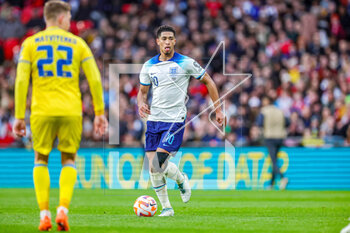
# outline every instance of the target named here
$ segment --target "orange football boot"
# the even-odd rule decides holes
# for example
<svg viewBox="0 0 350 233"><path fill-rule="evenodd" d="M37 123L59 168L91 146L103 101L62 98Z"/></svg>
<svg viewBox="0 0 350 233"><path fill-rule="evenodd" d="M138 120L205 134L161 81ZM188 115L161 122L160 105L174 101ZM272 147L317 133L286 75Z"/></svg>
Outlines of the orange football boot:
<svg viewBox="0 0 350 233"><path fill-rule="evenodd" d="M45 216L43 220L42 218L40 221L40 224L38 228L41 231L50 231L52 229L52 225L51 220L48 216Z"/></svg>
<svg viewBox="0 0 350 233"><path fill-rule="evenodd" d="M56 217L57 229L59 231L69 231L68 217L64 212L62 209L57 215Z"/></svg>

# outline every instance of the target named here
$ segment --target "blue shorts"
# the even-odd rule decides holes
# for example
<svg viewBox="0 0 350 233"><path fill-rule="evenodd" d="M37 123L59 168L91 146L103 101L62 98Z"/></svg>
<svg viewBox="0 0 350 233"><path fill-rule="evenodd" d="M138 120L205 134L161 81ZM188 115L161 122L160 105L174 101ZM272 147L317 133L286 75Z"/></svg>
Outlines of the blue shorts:
<svg viewBox="0 0 350 233"><path fill-rule="evenodd" d="M169 122L147 121L147 129L145 135L146 136L145 141L145 151L155 151L158 147L163 149L169 152L177 152L182 144L184 129L185 122L173 122L175 123ZM177 130L178 132L174 134Z"/></svg>

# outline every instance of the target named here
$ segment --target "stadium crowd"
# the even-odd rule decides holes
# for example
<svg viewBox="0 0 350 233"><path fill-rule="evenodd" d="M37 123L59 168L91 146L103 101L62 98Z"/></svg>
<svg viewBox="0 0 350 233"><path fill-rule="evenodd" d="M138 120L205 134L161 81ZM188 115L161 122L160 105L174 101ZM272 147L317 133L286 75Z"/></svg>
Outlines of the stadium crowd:
<svg viewBox="0 0 350 233"><path fill-rule="evenodd" d="M217 84L221 96L231 90L235 83L242 80L244 76L231 76L223 74L223 63L225 63L225 73L252 73L253 77L228 94L225 100L225 109L228 120L225 130L227 139L237 145L261 145L261 131L256 124L256 120L262 106L261 100L263 96L271 97L289 120L287 145L321 146L326 144L342 146L350 144L345 138L349 135L350 109L350 43L350 1L344 0L336 1L330 0L290 1L268 0L263 1L201 0L143 0L136 1L102 0L70 0L72 7L72 20L71 31L85 39L92 49L104 79L106 115L120 118L120 138L123 145L136 146L141 145L144 129L144 123L137 114L136 97L139 83L138 75L121 75L118 87L110 86L108 79L108 63L126 63L141 64L158 53L155 41L155 29L164 23L174 26L177 31L176 51L195 59L205 68L221 41L225 42L224 61L222 49L218 53L208 67L207 71ZM0 12L0 146L19 145L30 145L28 138L16 140L11 132L11 125L14 119L14 86L16 74L16 62L23 39L39 31L44 29L43 14L44 0L6 1L0 0L1 5ZM203 145L216 146L222 143L223 136L213 125L208 123L209 110L195 119L195 116L210 104L206 86L192 78L189 85L188 120L194 119L185 129L184 145ZM83 106L83 144L99 143L102 139L93 133L93 113L92 102L87 81L81 74L81 87ZM117 87L120 92L119 100L110 99L109 91L115 92ZM119 110L114 109L115 101L119 101ZM111 120L112 136L116 127ZM30 110L30 100L28 100L28 117Z"/></svg>

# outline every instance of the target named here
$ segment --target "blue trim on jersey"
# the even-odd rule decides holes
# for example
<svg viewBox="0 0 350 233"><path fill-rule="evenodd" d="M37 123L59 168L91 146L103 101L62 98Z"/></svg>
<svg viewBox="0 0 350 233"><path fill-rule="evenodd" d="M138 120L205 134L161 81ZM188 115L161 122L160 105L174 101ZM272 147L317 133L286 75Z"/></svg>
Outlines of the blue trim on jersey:
<svg viewBox="0 0 350 233"><path fill-rule="evenodd" d="M31 64L31 62L23 59L22 59L17 62L21 63L20 62L24 63Z"/></svg>
<svg viewBox="0 0 350 233"><path fill-rule="evenodd" d="M140 82L140 84L146 86L150 86L152 84L147 84Z"/></svg>
<svg viewBox="0 0 350 233"><path fill-rule="evenodd" d="M173 56L173 57L166 61L171 61L179 64L179 65L183 63L187 58L188 60L188 57L183 55L176 52L175 52ZM160 61L159 58L161 54L157 54L157 55L153 57L145 63L147 63L147 65L152 65L157 64L161 62L163 62L164 61Z"/></svg>
<svg viewBox="0 0 350 233"><path fill-rule="evenodd" d="M159 60L160 54L157 54L157 55L153 57L145 63L149 64L147 65L152 65L162 62Z"/></svg>
<svg viewBox="0 0 350 233"><path fill-rule="evenodd" d="M195 78L197 79L201 79L203 75L204 75L206 71L205 70L201 73L203 74L201 74L197 77Z"/></svg>
<svg viewBox="0 0 350 233"><path fill-rule="evenodd" d="M40 163L38 164L34 164L34 167L47 167L47 164L44 164Z"/></svg>
<svg viewBox="0 0 350 233"><path fill-rule="evenodd" d="M88 60L92 58L93 57L88 57L84 59L80 62L83 63Z"/></svg>
<svg viewBox="0 0 350 233"><path fill-rule="evenodd" d="M178 53L175 52L173 57L167 61L172 61L177 63L180 64L178 63L183 63L186 58L187 60L187 57Z"/></svg>

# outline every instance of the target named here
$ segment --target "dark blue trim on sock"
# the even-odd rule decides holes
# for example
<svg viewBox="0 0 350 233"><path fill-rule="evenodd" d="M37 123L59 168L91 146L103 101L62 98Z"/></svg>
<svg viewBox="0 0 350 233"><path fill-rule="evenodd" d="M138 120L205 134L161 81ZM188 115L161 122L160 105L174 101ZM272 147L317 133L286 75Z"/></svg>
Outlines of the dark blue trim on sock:
<svg viewBox="0 0 350 233"><path fill-rule="evenodd" d="M76 166L72 164L65 164L67 165L63 165L62 168L65 167L74 167L72 168L76 169Z"/></svg>
<svg viewBox="0 0 350 233"><path fill-rule="evenodd" d="M155 187L152 188L156 189L159 189L167 184L163 184L163 185Z"/></svg>

